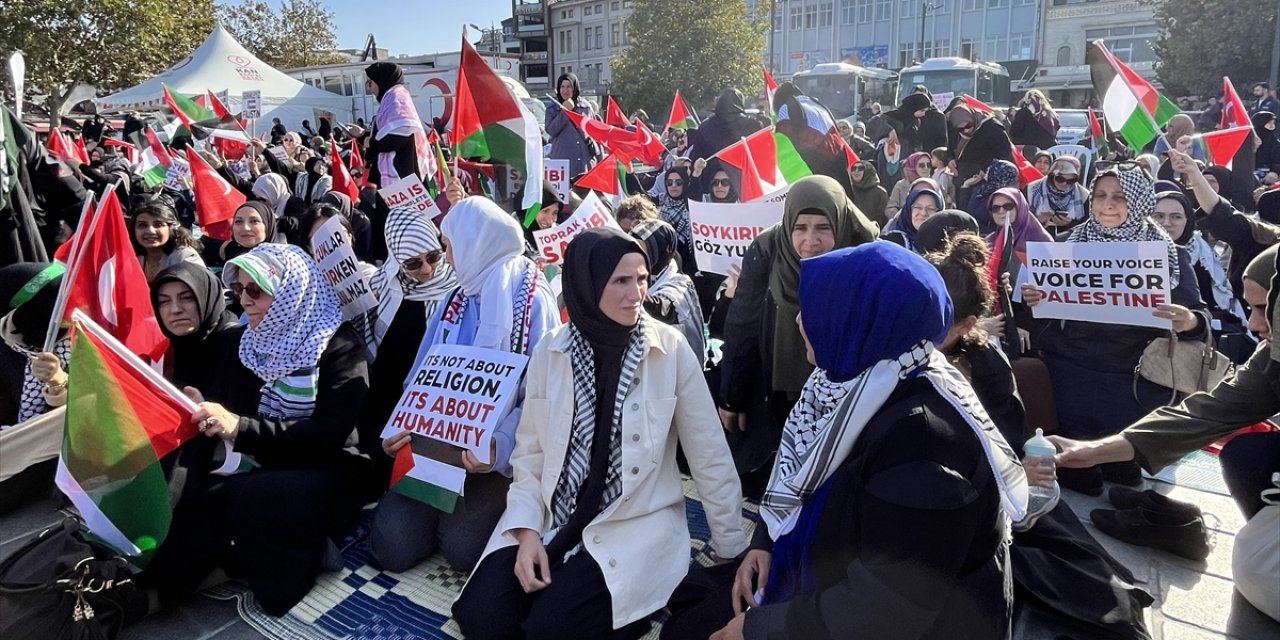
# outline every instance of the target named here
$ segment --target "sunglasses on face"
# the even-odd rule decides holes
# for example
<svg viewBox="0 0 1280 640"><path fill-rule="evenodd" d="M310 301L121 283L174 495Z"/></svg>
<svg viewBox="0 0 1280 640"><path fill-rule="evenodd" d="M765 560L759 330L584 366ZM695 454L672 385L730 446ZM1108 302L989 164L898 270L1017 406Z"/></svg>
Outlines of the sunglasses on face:
<svg viewBox="0 0 1280 640"><path fill-rule="evenodd" d="M970 123L957 128L958 131L963 132L969 131L975 129L976 125Z"/></svg>
<svg viewBox="0 0 1280 640"><path fill-rule="evenodd" d="M931 164L927 162L922 162L917 164L917 168L920 169L927 169L931 167Z"/></svg>
<svg viewBox="0 0 1280 640"><path fill-rule="evenodd" d="M1003 211L1011 212L1016 210L1017 208L1016 204L1009 202L1011 203L997 204L993 204L989 206L989 212L996 213Z"/></svg>
<svg viewBox="0 0 1280 640"><path fill-rule="evenodd" d="M1068 177L1060 175L1054 175L1054 181L1059 184L1070 185L1077 184L1079 180L1078 177Z"/></svg>
<svg viewBox="0 0 1280 640"><path fill-rule="evenodd" d="M437 264L440 260L443 254L441 250L433 250L422 255L410 258L402 262L402 267L407 271L416 271L422 267L424 263L431 265Z"/></svg>
<svg viewBox="0 0 1280 640"><path fill-rule="evenodd" d="M666 183L667 186L684 186L684 180L667 180Z"/></svg>
<svg viewBox="0 0 1280 640"><path fill-rule="evenodd" d="M264 291L255 283L250 282L247 286L237 282L229 285L229 289L236 298L241 298L246 295L252 300L258 300L263 295Z"/></svg>
<svg viewBox="0 0 1280 640"><path fill-rule="evenodd" d="M731 186L730 180L726 179L713 179L710 183L711 186L716 187L727 187Z"/></svg>

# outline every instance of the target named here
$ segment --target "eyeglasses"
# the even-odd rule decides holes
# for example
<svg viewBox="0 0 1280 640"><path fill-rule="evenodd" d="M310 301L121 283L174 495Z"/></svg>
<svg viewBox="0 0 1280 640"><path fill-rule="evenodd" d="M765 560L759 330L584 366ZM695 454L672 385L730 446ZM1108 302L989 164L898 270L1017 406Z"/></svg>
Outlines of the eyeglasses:
<svg viewBox="0 0 1280 640"><path fill-rule="evenodd" d="M1003 211L1007 211L1011 212L1017 210L1017 204L1010 202L1003 204L992 204L988 207L988 211L994 214Z"/></svg>
<svg viewBox="0 0 1280 640"><path fill-rule="evenodd" d="M930 216L938 212L938 207L916 204L911 207L911 213L923 213Z"/></svg>
<svg viewBox="0 0 1280 640"><path fill-rule="evenodd" d="M237 282L229 285L229 289L236 298L242 298L245 294L252 300L258 300L263 295L264 291L255 283L250 282L247 286Z"/></svg>
<svg viewBox="0 0 1280 640"><path fill-rule="evenodd" d="M1073 185L1079 182L1078 177L1069 177L1061 175L1055 175L1053 179L1056 183L1060 184L1069 185Z"/></svg>
<svg viewBox="0 0 1280 640"><path fill-rule="evenodd" d="M1099 174L1109 171L1118 171L1116 172L1130 171L1134 169L1141 169L1145 171L1145 167L1141 164L1135 161L1104 161L1095 162L1096 172Z"/></svg>
<svg viewBox="0 0 1280 640"><path fill-rule="evenodd" d="M928 162L921 162L916 165L918 169L923 168L923 169L927 169L931 168L931 164Z"/></svg>
<svg viewBox="0 0 1280 640"><path fill-rule="evenodd" d="M406 260L401 263L405 271L416 271L422 267L424 263L431 265L437 264L440 260L443 254L440 250L432 250L420 256L413 257Z"/></svg>
<svg viewBox="0 0 1280 640"><path fill-rule="evenodd" d="M684 186L684 180L666 180L666 186Z"/></svg>
<svg viewBox="0 0 1280 640"><path fill-rule="evenodd" d="M726 178L727 179L715 179L711 180L710 185L713 187L727 187L731 186L730 180Z"/></svg>

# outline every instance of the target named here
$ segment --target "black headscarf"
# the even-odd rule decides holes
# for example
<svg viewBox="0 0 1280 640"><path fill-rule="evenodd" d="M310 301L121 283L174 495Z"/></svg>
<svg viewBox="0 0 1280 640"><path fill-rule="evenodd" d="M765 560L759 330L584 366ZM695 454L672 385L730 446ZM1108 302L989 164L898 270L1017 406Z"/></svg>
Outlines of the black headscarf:
<svg viewBox="0 0 1280 640"><path fill-rule="evenodd" d="M714 111L716 116L727 119L745 114L744 99L741 93L737 89L731 88L725 88L720 93L715 103Z"/></svg>
<svg viewBox="0 0 1280 640"><path fill-rule="evenodd" d="M916 244L920 253L930 253L944 250L947 240L965 231L979 236L979 226L976 220L968 213L957 209L946 209L931 216L922 223L917 231Z"/></svg>
<svg viewBox="0 0 1280 640"><path fill-rule="evenodd" d="M248 207L253 209L258 212L263 221L265 230L265 238L264 242L273 242L277 241L277 219L273 208L265 202L258 200L247 200L240 208ZM235 244L233 232L232 244Z"/></svg>
<svg viewBox="0 0 1280 640"><path fill-rule="evenodd" d="M399 65L391 62L377 62L366 68L365 73L367 77L378 85L376 99L381 101L386 92L395 85L404 83L404 75Z"/></svg>
<svg viewBox="0 0 1280 640"><path fill-rule="evenodd" d="M332 126L327 117L320 117L318 120L318 124L317 135L327 140L332 134L333 130Z"/></svg>
<svg viewBox="0 0 1280 640"><path fill-rule="evenodd" d="M602 351L616 351L619 357L628 344L632 327L620 325L609 318L599 309L599 300L610 278L623 256L629 253L640 253L648 261L645 246L636 239L617 229L607 228L594 228L581 233L570 242L565 252L563 268L563 293L570 320L598 354Z"/></svg>
<svg viewBox="0 0 1280 640"><path fill-rule="evenodd" d="M1238 197L1234 185L1234 180L1232 171L1224 167L1216 165L1212 165L1204 168L1203 173L1214 176L1218 183L1218 194L1238 208L1242 209L1246 199Z"/></svg>
<svg viewBox="0 0 1280 640"><path fill-rule="evenodd" d="M188 288L194 296L197 304L199 316L199 328L194 332L185 336L177 336L170 332L163 322L159 322L161 330L170 341L176 352L190 343L201 341L218 329L226 325L233 325L237 323L236 317L227 310L226 298L219 280L207 269L187 262L183 262L161 270L152 281L150 295L153 308L159 318L158 294L161 286L170 282L180 282Z"/></svg>
<svg viewBox="0 0 1280 640"><path fill-rule="evenodd" d="M576 75L572 73L564 73L557 78L554 91L555 96L557 100L562 101L559 91L560 91L560 87L565 79L571 80L573 91L572 98L576 103L580 95L580 84Z"/></svg>
<svg viewBox="0 0 1280 640"><path fill-rule="evenodd" d="M1280 190L1272 189L1268 189L1257 199L1257 209L1260 219L1271 224L1280 225Z"/></svg>
<svg viewBox="0 0 1280 640"><path fill-rule="evenodd" d="M1176 191L1166 191L1156 193L1155 200L1158 204L1159 200L1170 199L1177 201L1183 208L1187 222L1181 236L1177 238L1172 238L1175 244L1182 247L1186 247L1193 237L1195 232L1195 217L1194 213L1195 207L1187 196L1181 190Z"/></svg>
<svg viewBox="0 0 1280 640"><path fill-rule="evenodd" d="M29 347L40 348L44 343L50 317L53 311L62 277L51 272L37 281L37 277L50 267L52 263L24 262L0 268L0 292L1 316L12 312L13 329L23 337L23 343ZM34 291L26 291L22 296L17 295L29 284Z"/></svg>

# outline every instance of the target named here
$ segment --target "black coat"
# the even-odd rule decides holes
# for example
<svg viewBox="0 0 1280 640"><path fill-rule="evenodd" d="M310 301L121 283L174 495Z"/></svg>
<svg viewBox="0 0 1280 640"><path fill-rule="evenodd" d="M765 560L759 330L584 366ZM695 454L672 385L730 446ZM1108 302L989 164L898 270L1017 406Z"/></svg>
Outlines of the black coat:
<svg viewBox="0 0 1280 640"><path fill-rule="evenodd" d="M828 491L808 550L817 589L784 602L752 608L746 615L744 637L774 640L843 638L995 640L1005 638L1010 631L1011 593L1006 590L1007 550L1003 544L1004 522L996 480L977 434L926 379L902 382L866 426L846 459L827 482ZM766 527L758 525L752 548L773 549Z"/></svg>
<svg viewBox="0 0 1280 640"><path fill-rule="evenodd" d="M1042 151L1057 145L1056 132L1049 132L1037 122L1034 115L1029 108L1024 106L1016 112L1009 130L1009 137L1015 145L1033 145Z"/></svg>
<svg viewBox="0 0 1280 640"><path fill-rule="evenodd" d="M922 151L930 152L934 149L948 146L948 128L945 115L935 108L931 107L920 120L918 135Z"/></svg>
<svg viewBox="0 0 1280 640"><path fill-rule="evenodd" d="M980 171L986 170L993 160L1000 159L1014 163L1011 142L1003 124L993 117L988 117L981 122L973 136L964 146L956 158L957 172L955 183L959 185ZM950 148L955 149L957 145L953 144ZM954 140L958 143L958 134Z"/></svg>

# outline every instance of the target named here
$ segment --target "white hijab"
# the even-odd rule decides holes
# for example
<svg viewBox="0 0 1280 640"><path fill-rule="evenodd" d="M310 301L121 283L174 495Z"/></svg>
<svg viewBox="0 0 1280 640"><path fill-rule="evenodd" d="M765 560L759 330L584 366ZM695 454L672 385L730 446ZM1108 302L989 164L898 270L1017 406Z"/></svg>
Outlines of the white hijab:
<svg viewBox="0 0 1280 640"><path fill-rule="evenodd" d="M514 322L511 307L515 293L522 283L530 262L523 254L524 248L523 232L513 216L485 197L473 195L457 203L448 213L441 226L442 233L450 241L455 276L465 296L480 296L480 316L474 346L508 351Z"/></svg>
<svg viewBox="0 0 1280 640"><path fill-rule="evenodd" d="M288 203L291 191L285 178L278 174L272 173L267 173L260 176L254 183L251 191L270 205L274 210L277 217L283 217L285 209Z"/></svg>

